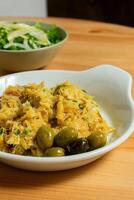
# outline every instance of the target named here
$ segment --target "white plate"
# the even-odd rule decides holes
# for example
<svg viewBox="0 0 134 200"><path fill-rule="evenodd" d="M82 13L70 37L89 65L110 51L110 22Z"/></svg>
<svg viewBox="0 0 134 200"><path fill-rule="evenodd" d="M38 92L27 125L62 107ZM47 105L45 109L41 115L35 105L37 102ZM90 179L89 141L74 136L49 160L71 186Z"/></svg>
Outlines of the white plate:
<svg viewBox="0 0 134 200"><path fill-rule="evenodd" d="M134 108L133 101L131 95L132 78L128 73L120 69L110 65L101 65L85 71L76 72L72 71L51 70L37 71L23 72L1 77L0 80L0 95L2 95L3 91L10 85L34 83L38 83L41 81L45 81L47 86L49 87L53 86L58 83L65 82L63 81L68 80L73 83L77 84L82 88L86 90L89 94L93 95L102 108L102 113L108 122L115 127L120 134L120 137L114 141L111 140L111 142L105 146L96 150L86 153L69 156L52 158L23 156L15 155L3 152L0 152L0 160L3 162L16 167L30 170L47 171L52 171L69 169L84 165L93 161L110 151L121 144L123 142L130 136L134 129Z"/></svg>

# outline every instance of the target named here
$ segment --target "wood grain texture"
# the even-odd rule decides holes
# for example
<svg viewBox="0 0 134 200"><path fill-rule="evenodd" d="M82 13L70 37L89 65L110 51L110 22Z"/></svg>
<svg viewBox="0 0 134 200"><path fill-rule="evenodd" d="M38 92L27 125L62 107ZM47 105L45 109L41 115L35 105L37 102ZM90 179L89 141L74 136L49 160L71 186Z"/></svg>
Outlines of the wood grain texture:
<svg viewBox="0 0 134 200"><path fill-rule="evenodd" d="M85 200L134 200L134 136L132 135L128 140L119 147L93 163L86 166L71 170L58 172L33 172L15 169L0 163L0 200L9 200L13 199L20 200L40 200ZM34 19L57 24L67 29L70 35L67 43L46 69L58 69L83 70L95 66L95 65L107 63L116 65L126 70L134 76L134 29L126 27L88 21L67 19L54 18L38 19L34 18ZM0 75L7 74L3 71L0 71Z"/></svg>

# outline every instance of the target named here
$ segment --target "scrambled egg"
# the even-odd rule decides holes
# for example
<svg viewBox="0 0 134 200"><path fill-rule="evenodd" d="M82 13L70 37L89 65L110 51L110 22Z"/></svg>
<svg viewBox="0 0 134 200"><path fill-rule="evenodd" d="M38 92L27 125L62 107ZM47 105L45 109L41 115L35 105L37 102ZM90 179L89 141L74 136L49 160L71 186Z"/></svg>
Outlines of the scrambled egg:
<svg viewBox="0 0 134 200"><path fill-rule="evenodd" d="M112 130L108 125L101 115L99 111L99 107L92 97L88 95L85 91L67 81L55 87L49 89L45 87L43 81L39 84L32 84L21 86L10 86L5 90L4 94L0 98L0 150L11 153L23 155L42 156L43 154L42 150L38 146L36 142L36 134L39 128L43 125L45 125L52 128L55 134L62 129L66 127L72 127L76 129L78 133L79 138L86 137L91 134L92 131L98 131L107 134Z"/></svg>

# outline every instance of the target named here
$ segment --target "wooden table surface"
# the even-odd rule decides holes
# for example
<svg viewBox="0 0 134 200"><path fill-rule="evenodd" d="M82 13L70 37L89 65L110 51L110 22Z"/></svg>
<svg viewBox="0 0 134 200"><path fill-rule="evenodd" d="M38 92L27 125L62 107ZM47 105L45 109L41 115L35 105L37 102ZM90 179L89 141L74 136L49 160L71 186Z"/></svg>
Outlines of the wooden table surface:
<svg viewBox="0 0 134 200"><path fill-rule="evenodd" d="M33 172L16 169L0 163L0 200L9 200L13 199L18 200L61 200L118 200L134 200L134 136L132 135L128 140L117 148L100 159L86 166L71 170L58 172ZM116 65L126 70L134 76L134 29L126 27L120 26L81 20L77 20L56 18L39 19L39 20L52 23L55 23L62 26L67 29L70 35L68 41L52 62L48 65L46 69L60 69L83 70L95 66L95 65L107 63ZM7 74L3 71L0 71L0 75ZM34 20L38 18L31 18Z"/></svg>

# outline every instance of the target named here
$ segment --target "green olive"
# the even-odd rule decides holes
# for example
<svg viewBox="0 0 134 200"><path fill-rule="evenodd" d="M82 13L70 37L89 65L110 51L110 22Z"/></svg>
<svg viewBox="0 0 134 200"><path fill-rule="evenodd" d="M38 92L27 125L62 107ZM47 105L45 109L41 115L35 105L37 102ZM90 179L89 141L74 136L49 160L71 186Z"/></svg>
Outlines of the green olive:
<svg viewBox="0 0 134 200"><path fill-rule="evenodd" d="M42 150L44 150L51 147L53 144L54 140L54 136L55 136L54 132L51 128L44 126L42 126L42 128L41 126L37 132L36 139L37 139L37 143Z"/></svg>
<svg viewBox="0 0 134 200"><path fill-rule="evenodd" d="M68 127L63 129L55 136L55 141L56 145L61 147L65 147L69 144L76 140L78 137L78 133L74 128Z"/></svg>
<svg viewBox="0 0 134 200"><path fill-rule="evenodd" d="M65 156L65 150L63 148L59 147L51 147L53 148L49 148L45 151L44 156L51 157Z"/></svg>
<svg viewBox="0 0 134 200"><path fill-rule="evenodd" d="M106 134L105 134L101 132L92 132L94 133L90 133L92 134L88 136L87 139L89 143L89 145L90 145L94 148L96 149L102 147L106 144L107 140L107 138Z"/></svg>

